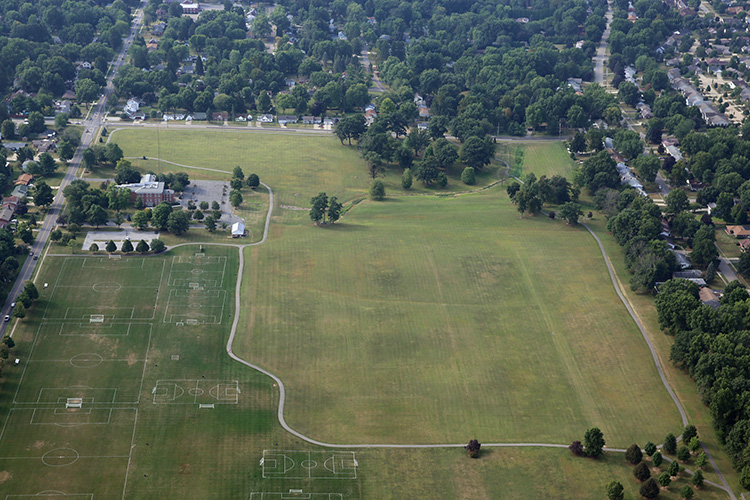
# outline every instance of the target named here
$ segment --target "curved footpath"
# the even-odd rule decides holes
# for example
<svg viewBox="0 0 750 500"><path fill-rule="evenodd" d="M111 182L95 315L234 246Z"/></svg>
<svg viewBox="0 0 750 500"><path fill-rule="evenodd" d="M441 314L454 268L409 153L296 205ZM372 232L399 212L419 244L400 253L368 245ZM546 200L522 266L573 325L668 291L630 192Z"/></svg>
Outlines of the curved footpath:
<svg viewBox="0 0 750 500"><path fill-rule="evenodd" d="M328 443L311 438L295 430L286 423L284 413L286 394L285 385L279 377L261 367L242 359L234 353L232 347L237 331L241 308L240 294L244 267L244 248L261 245L267 240L274 204L274 194L271 187L261 182L269 193L269 206L262 239L257 242L248 244L202 243L203 245L224 246L232 246L239 249L239 265L235 294L235 313L225 351L232 359L273 379L279 389L279 400L277 415L279 423L287 432L308 443L329 448L431 449L448 448L464 448L465 444L444 443L440 444L352 444ZM640 331L651 353L662 383L672 399L680 414L683 426L688 425L688 419L684 409L667 380L658 355L641 322L623 293L607 253L600 239L587 224L581 223L596 241L601 252L616 293ZM706 483L726 492L732 500L736 500L736 497L718 466L709 450L702 445L708 459L719 477L721 485L708 480ZM525 443L481 443L485 447L512 448L538 447L545 448L569 448L564 444L523 442ZM174 165L202 170L225 173L226 172L215 169L185 165L168 162ZM606 448L606 451L624 453L626 449L614 448ZM199 243L190 242L172 246L170 249L188 245L194 245ZM673 459L663 457L669 462Z"/></svg>

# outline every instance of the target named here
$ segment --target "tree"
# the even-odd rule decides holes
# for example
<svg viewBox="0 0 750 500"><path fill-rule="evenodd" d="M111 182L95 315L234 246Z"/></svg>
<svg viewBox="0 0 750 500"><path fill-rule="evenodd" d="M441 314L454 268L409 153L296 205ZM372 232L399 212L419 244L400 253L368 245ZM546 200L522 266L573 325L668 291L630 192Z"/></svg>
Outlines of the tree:
<svg viewBox="0 0 750 500"><path fill-rule="evenodd" d="M57 167L57 165L53 157L48 153L42 153L39 157L37 164L39 169L40 174L47 177L53 175Z"/></svg>
<svg viewBox="0 0 750 500"><path fill-rule="evenodd" d="M560 208L559 215L565 219L569 225L573 225L577 224L579 217L583 215L583 211L581 210L581 206L575 202L570 201L563 204Z"/></svg>
<svg viewBox="0 0 750 500"><path fill-rule="evenodd" d="M411 188L413 182L412 177L411 169L408 168L404 170L401 178L401 182L402 188L407 190ZM750 264L750 259L748 259L748 263ZM747 255L750 256L750 253Z"/></svg>
<svg viewBox="0 0 750 500"><path fill-rule="evenodd" d="M413 150L415 156L419 157L424 150L429 146L430 138L428 131L423 129L416 128L412 128L404 141L406 146Z"/></svg>
<svg viewBox="0 0 750 500"><path fill-rule="evenodd" d="M316 196L311 199L311 208L309 214L311 220L317 224L325 223L325 218L328 207L328 198L326 193L322 192Z"/></svg>
<svg viewBox="0 0 750 500"><path fill-rule="evenodd" d="M233 170L232 177L235 178L242 180L245 178L244 172L240 166L236 166Z"/></svg>
<svg viewBox="0 0 750 500"><path fill-rule="evenodd" d="M19 302L13 312L13 317L21 319L25 317L26 315L26 309L24 305L24 304Z"/></svg>
<svg viewBox="0 0 750 500"><path fill-rule="evenodd" d="M14 139L16 136L16 130L15 123L10 119L6 119L8 120L4 120L0 126L0 133L3 139L8 140Z"/></svg>
<svg viewBox="0 0 750 500"><path fill-rule="evenodd" d="M149 246L147 242L145 240L141 239L136 246L135 250L139 253L144 254L148 252L149 250Z"/></svg>
<svg viewBox="0 0 750 500"><path fill-rule="evenodd" d="M659 487L656 482L653 478L648 478L641 486L639 492L641 496L647 499L652 499L658 496L660 491Z"/></svg>
<svg viewBox="0 0 750 500"><path fill-rule="evenodd" d="M685 463L689 461L691 455L689 449L685 446L681 446L677 451L676 455L677 459Z"/></svg>
<svg viewBox="0 0 750 500"><path fill-rule="evenodd" d="M691 483L695 486L699 488L703 486L704 482L704 476L702 470L698 469L693 475L691 479Z"/></svg>
<svg viewBox="0 0 750 500"><path fill-rule="evenodd" d="M60 130L64 128L68 125L68 115L65 113L59 113L55 118L54 122L57 129Z"/></svg>
<svg viewBox="0 0 750 500"><path fill-rule="evenodd" d="M439 169L439 164L437 160L434 156L426 156L419 164L416 171L415 179L422 181L424 185L428 185L437 180Z"/></svg>
<svg viewBox="0 0 750 500"><path fill-rule="evenodd" d="M254 189L258 187L260 183L258 175L254 173L253 173L248 176L247 182L247 186L251 188L252 189Z"/></svg>
<svg viewBox="0 0 750 500"><path fill-rule="evenodd" d="M676 454L677 444L676 437L672 433L668 433L665 437L663 447L664 452L670 454Z"/></svg>
<svg viewBox="0 0 750 500"><path fill-rule="evenodd" d="M92 204L88 211L86 212L86 216L89 222L94 225L98 228L100 225L104 225L108 220L108 214L102 207L98 205Z"/></svg>
<svg viewBox="0 0 750 500"><path fill-rule="evenodd" d="M665 471L661 473L658 477L658 482L661 486L665 488L669 486L672 480L671 481L670 473Z"/></svg>
<svg viewBox="0 0 750 500"><path fill-rule="evenodd" d="M97 252L99 251L99 247L98 244L94 243L92 243L89 248L89 251L93 252Z"/></svg>
<svg viewBox="0 0 750 500"><path fill-rule="evenodd" d="M715 245L715 232L712 226L702 225L697 231L693 239L692 246L692 251L689 256L694 263L700 265L707 265L718 258L718 252Z"/></svg>
<svg viewBox="0 0 750 500"><path fill-rule="evenodd" d="M475 172L474 168L469 166L464 169L461 175L461 180L464 184L471 185L475 184L476 179Z"/></svg>
<svg viewBox="0 0 750 500"><path fill-rule="evenodd" d="M143 230L147 228L149 224L149 219L148 214L145 210L141 210L136 212L132 217L132 225L138 229Z"/></svg>
<svg viewBox="0 0 750 500"><path fill-rule="evenodd" d="M213 216L209 216L204 219L205 228L211 233L215 232L216 228L216 220Z"/></svg>
<svg viewBox="0 0 750 500"><path fill-rule="evenodd" d="M130 240L126 239L123 243L121 247L121 251L124 253L128 253L133 251L133 246Z"/></svg>
<svg viewBox="0 0 750 500"><path fill-rule="evenodd" d="M482 138L475 136L470 136L461 147L459 156L461 160L469 166L479 170L485 165L490 163L495 154L495 144L489 136Z"/></svg>
<svg viewBox="0 0 750 500"><path fill-rule="evenodd" d="M639 177L645 182L654 182L655 179L661 165L659 158L657 156L648 154L649 155L641 155L635 158L632 163L637 172Z"/></svg>
<svg viewBox="0 0 750 500"><path fill-rule="evenodd" d="M169 214L167 225L167 229L172 233L178 236L182 235L189 230L189 224L190 226L189 218L187 213L183 211L174 211Z"/></svg>
<svg viewBox="0 0 750 500"><path fill-rule="evenodd" d="M645 455L652 456L657 450L656 445L650 441L645 444L643 451L647 454Z"/></svg>
<svg viewBox="0 0 750 500"><path fill-rule="evenodd" d="M437 182L438 186L442 188L443 188L447 185L448 181L447 175L443 172L442 171L438 173Z"/></svg>
<svg viewBox="0 0 750 500"><path fill-rule="evenodd" d="M92 148L85 148L82 154L82 159L83 167L87 169L91 168L97 163L97 159L96 154Z"/></svg>
<svg viewBox="0 0 750 500"><path fill-rule="evenodd" d="M204 219L204 214L201 210L197 209L193 214L193 217L194 219L199 221Z"/></svg>
<svg viewBox="0 0 750 500"><path fill-rule="evenodd" d="M334 132L343 145L344 140L348 140L348 144L351 145L351 139L358 140L367 130L366 120L364 116L360 114L356 114L346 116L339 120L334 127Z"/></svg>
<svg viewBox="0 0 750 500"><path fill-rule="evenodd" d="M468 456L472 458L478 458L481 446L477 439L471 439L466 447Z"/></svg>
<svg viewBox="0 0 750 500"><path fill-rule="evenodd" d="M165 246L164 242L160 239L155 239L151 241L151 250L155 253L159 253L165 250Z"/></svg>
<svg viewBox="0 0 750 500"><path fill-rule="evenodd" d="M75 86L75 95L78 102L90 102L94 100L99 93L101 87L92 80L88 78L84 78L76 81Z"/></svg>
<svg viewBox="0 0 750 500"><path fill-rule="evenodd" d="M243 201L243 198L241 193L237 190L233 190L230 194L230 204L235 208L239 207Z"/></svg>
<svg viewBox="0 0 750 500"><path fill-rule="evenodd" d="M685 425L682 435L682 439L683 443L688 444L693 438L698 436L697 430L696 426L692 424Z"/></svg>
<svg viewBox="0 0 750 500"><path fill-rule="evenodd" d="M116 251L117 249L115 242L113 240L109 240L105 248L106 251L110 253L112 253Z"/></svg>
<svg viewBox="0 0 750 500"><path fill-rule="evenodd" d="M606 488L608 500L624 500L624 489L621 483L617 481L612 481Z"/></svg>
<svg viewBox="0 0 750 500"><path fill-rule="evenodd" d="M706 455L705 452L701 452L696 458L695 463L696 467L702 468L706 466L708 464L708 460Z"/></svg>
<svg viewBox="0 0 750 500"><path fill-rule="evenodd" d="M22 291L17 297L17 302L24 305L27 308L31 307L33 303L33 301L29 295L24 291Z"/></svg>
<svg viewBox="0 0 750 500"><path fill-rule="evenodd" d="M690 204L688 197L685 191L681 189L674 189L669 192L666 199L667 207L667 213L676 215L688 209Z"/></svg>
<svg viewBox="0 0 750 500"><path fill-rule="evenodd" d="M635 443L626 449L625 457L628 462L633 465L639 464L642 460L643 454L640 447Z"/></svg>
<svg viewBox="0 0 750 500"><path fill-rule="evenodd" d="M679 464L677 461L672 461L669 466L667 470L667 473L672 477L676 477L679 473L680 469Z"/></svg>
<svg viewBox="0 0 750 500"><path fill-rule="evenodd" d="M658 451L656 451L652 456L652 460L655 467L659 467L662 464L663 460L662 454Z"/></svg>
<svg viewBox="0 0 750 500"><path fill-rule="evenodd" d="M650 478L651 476L649 468L645 462L640 462L633 468L633 474L638 480L642 482Z"/></svg>
<svg viewBox="0 0 750 500"><path fill-rule="evenodd" d="M44 116L38 111L32 111L28 116L28 124L29 128L32 133L39 133L45 130Z"/></svg>
<svg viewBox="0 0 750 500"><path fill-rule="evenodd" d="M39 294L38 290L33 282L29 281L27 281L24 286L24 291L31 299L33 301L37 300L39 298Z"/></svg>
<svg viewBox="0 0 750 500"><path fill-rule="evenodd" d="M380 201L384 199L386 194L384 184L381 180L377 179L372 182L369 192L371 199L375 200Z"/></svg>
<svg viewBox="0 0 750 500"><path fill-rule="evenodd" d="M156 228L160 230L165 230L167 227L168 219L172 211L172 206L166 203L161 203L152 209L152 213L151 220L151 224ZM153 249L153 242L152 247Z"/></svg>
<svg viewBox="0 0 750 500"><path fill-rule="evenodd" d="M688 449L689 449L691 453L695 453L701 448L701 444L700 439L696 436L692 438L688 444Z"/></svg>
<svg viewBox="0 0 750 500"><path fill-rule="evenodd" d="M571 452L572 453L577 456L582 456L584 453L583 444L579 441L577 440L572 442L572 444L568 447Z"/></svg>
<svg viewBox="0 0 750 500"><path fill-rule="evenodd" d="M40 206L48 206L53 202L54 196L51 187L47 183L41 180L35 184L33 197L35 205Z"/></svg>
<svg viewBox="0 0 750 500"><path fill-rule="evenodd" d="M341 213L343 209L343 205L337 201L337 197L333 196L329 199L328 216L328 222L335 223L340 217Z"/></svg>
<svg viewBox="0 0 750 500"><path fill-rule="evenodd" d="M1 341L0 342L1 343L5 345L11 350L14 346L15 348L15 343L13 339L8 335L7 334L3 336Z"/></svg>
<svg viewBox="0 0 750 500"><path fill-rule="evenodd" d="M603 434L599 428L593 427L586 431L584 438L584 453L588 456L593 457L597 457L602 454L604 445L606 444L604 439Z"/></svg>
<svg viewBox="0 0 750 500"><path fill-rule="evenodd" d="M680 491L680 495L683 499L687 500L691 500L694 496L694 490L689 486L691 485L684 485L682 489Z"/></svg>
<svg viewBox="0 0 750 500"><path fill-rule="evenodd" d="M239 192L242 188L244 185L243 180L235 177L230 180L230 187L234 190Z"/></svg>

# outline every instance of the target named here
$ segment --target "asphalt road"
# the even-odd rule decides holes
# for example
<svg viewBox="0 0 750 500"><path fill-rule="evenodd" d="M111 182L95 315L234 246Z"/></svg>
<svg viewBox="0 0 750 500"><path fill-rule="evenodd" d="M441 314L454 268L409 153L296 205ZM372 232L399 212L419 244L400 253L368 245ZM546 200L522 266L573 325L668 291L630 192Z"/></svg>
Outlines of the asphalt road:
<svg viewBox="0 0 750 500"><path fill-rule="evenodd" d="M372 87L369 88L370 91L377 92L386 92L387 90L378 77L373 71L372 75ZM362 49L361 56L360 60L366 72L370 72L370 64L369 55L367 49Z"/></svg>
<svg viewBox="0 0 750 500"><path fill-rule="evenodd" d="M594 57L594 82L604 86L604 71L607 58L606 54L608 38L610 33L610 24L612 20L612 11L611 6L608 6L608 10L605 16L606 18L606 27L604 31L598 48L595 56Z"/></svg>
<svg viewBox="0 0 750 500"><path fill-rule="evenodd" d="M50 233L54 230L58 216L61 212L64 203L63 190L75 177L81 161L83 150L91 145L98 129L103 123L107 100L114 91L112 83L114 76L119 68L123 65L127 51L141 25L143 18L143 12L140 8L136 12L132 27L128 36L123 42L123 48L115 58L103 93L96 105L83 122L84 132L81 139L81 143L70 162L60 186L56 193L47 215L42 223L30 250L36 257L42 253L49 238ZM16 299L27 281L31 279L39 261L29 257L21 268L16 281L9 294L3 307L4 315L12 313L10 306ZM10 323L3 321L0 326L0 336L4 335L7 328Z"/></svg>

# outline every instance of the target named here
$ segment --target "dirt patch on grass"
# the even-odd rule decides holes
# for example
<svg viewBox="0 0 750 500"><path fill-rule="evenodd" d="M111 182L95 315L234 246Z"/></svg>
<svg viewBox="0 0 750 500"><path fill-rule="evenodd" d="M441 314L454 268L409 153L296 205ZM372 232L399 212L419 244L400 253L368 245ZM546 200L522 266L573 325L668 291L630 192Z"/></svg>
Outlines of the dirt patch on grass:
<svg viewBox="0 0 750 500"><path fill-rule="evenodd" d="M191 464L187 463L185 463L179 465L178 472L180 475L191 475L192 473L192 468Z"/></svg>
<svg viewBox="0 0 750 500"><path fill-rule="evenodd" d="M128 365L128 366L132 366L136 364L138 361L137 357L135 353L130 353L126 358Z"/></svg>
<svg viewBox="0 0 750 500"><path fill-rule="evenodd" d="M37 441L33 444L33 448L36 449L41 449L46 443L43 441Z"/></svg>
<svg viewBox="0 0 750 500"><path fill-rule="evenodd" d="M13 477L11 473L7 471L0 471L0 484L1 484L9 480Z"/></svg>

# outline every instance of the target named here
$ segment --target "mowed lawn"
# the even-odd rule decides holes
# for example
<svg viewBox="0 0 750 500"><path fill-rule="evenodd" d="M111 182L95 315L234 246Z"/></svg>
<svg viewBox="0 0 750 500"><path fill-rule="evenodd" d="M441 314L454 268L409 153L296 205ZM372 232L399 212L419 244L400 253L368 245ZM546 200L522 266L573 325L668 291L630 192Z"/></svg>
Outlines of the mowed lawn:
<svg viewBox="0 0 750 500"><path fill-rule="evenodd" d="M538 178L544 175L551 177L555 175L566 177L572 182L572 178L571 173L576 165L570 158L565 146L565 142L560 141L558 142L549 142L523 143L524 156L523 157L523 175L533 172Z"/></svg>
<svg viewBox="0 0 750 500"><path fill-rule="evenodd" d="M342 146L336 136L304 133L258 132L160 129L158 133L153 129L119 129L111 132L110 140L117 143L134 166L144 171L165 172L187 171L195 179L229 179L235 166L241 166L245 174L257 173L262 181L271 186L280 205L303 208L310 206L310 199L322 191L344 202L366 196L371 182L366 166L355 146ZM407 191L401 188L402 168L390 165L382 178L388 192L397 195L469 191L497 181L500 168L495 165L486 166L477 176L476 185L468 186L459 181L464 164L458 162L447 170L449 181L447 187L425 186L415 180L411 189ZM182 167L152 160L157 157L179 164L204 168L209 170ZM93 168L91 177L111 175L110 171L100 174Z"/></svg>
<svg viewBox="0 0 750 500"><path fill-rule="evenodd" d="M310 437L337 443L422 443L463 442L474 436L482 441L567 443L580 438L588 427L600 426L611 446L626 446L634 441L657 440L680 426L677 412L661 384L646 345L613 290L597 246L583 228L573 228L543 217L521 219L504 194L494 192L453 198L413 197L360 204L335 227L277 226L269 243L246 250L247 267L243 289L243 310L234 352L278 374L287 384L286 421Z"/></svg>

